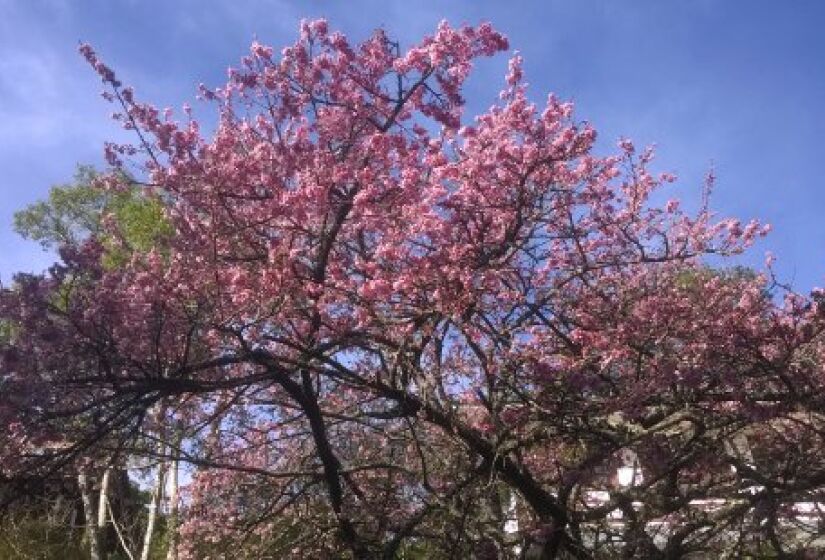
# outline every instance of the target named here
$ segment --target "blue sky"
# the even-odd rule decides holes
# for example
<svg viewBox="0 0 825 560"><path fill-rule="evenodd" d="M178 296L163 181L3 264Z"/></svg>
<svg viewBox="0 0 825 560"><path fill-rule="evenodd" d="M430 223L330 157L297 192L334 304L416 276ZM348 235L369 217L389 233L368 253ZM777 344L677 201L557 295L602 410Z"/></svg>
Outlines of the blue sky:
<svg viewBox="0 0 825 560"><path fill-rule="evenodd" d="M602 152L620 136L658 145L657 169L675 171L680 178L674 194L687 202L697 201L702 177L712 164L719 178L712 205L722 214L772 222L775 231L744 260L759 266L766 250L776 254L778 275L802 291L825 284L825 72L825 3L815 0L790 2L746 0L583 0L427 2L405 1L288 2L278 1L0 0L0 278L6 283L15 270L42 270L51 260L37 245L18 240L11 227L12 212L46 195L49 185L69 180L77 163L101 164L102 142L124 136L108 116L112 109L99 97L100 82L75 51L79 40L91 42L125 82L134 86L140 98L174 108L194 98L196 84L218 85L254 38L279 48L293 41L300 18L324 16L352 38L362 38L379 25L409 46L444 18L456 24L488 20L509 36L513 48L522 51L532 96L540 102L550 90L577 103L577 118L592 122L600 133ZM506 55L482 64L468 86L469 113L486 108L496 97L506 65Z"/></svg>

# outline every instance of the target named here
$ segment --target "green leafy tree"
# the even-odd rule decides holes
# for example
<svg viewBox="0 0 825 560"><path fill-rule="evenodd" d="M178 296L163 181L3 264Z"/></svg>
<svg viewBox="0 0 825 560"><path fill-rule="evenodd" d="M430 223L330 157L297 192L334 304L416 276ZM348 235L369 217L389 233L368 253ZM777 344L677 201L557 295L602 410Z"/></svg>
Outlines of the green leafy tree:
<svg viewBox="0 0 825 560"><path fill-rule="evenodd" d="M79 164L73 182L52 187L47 198L14 213L14 228L23 238L37 241L45 249L55 249L65 245L76 245L92 235L101 240L106 250L103 257L105 267L112 268L122 265L131 257L133 252L145 253L154 248L161 248L171 236L172 230L163 213L163 206L160 201L147 195L137 184L124 190L112 191L101 188L96 183L99 176L93 167ZM114 227L103 229L104 221L110 218Z"/></svg>

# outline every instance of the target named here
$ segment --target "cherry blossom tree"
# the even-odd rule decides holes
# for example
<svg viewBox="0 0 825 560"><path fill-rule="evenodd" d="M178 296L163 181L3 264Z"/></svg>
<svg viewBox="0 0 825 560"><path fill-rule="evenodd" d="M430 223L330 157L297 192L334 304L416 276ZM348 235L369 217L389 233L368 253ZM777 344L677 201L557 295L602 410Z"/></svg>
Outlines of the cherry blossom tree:
<svg viewBox="0 0 825 560"><path fill-rule="evenodd" d="M595 129L573 117L572 106L551 96L541 106L530 100L519 55L512 55L503 90L494 106L471 121L463 113L462 86L477 59L509 49L507 40L487 24L454 28L446 23L406 51L380 30L356 45L321 20L302 23L298 42L279 53L257 42L221 88L200 87L200 96L218 112L215 130L206 134L187 106L182 120L139 100L87 44L80 51L99 73L124 127L135 132L136 145L106 145L113 173L97 182L106 192L123 192L141 177L143 199L162 212L163 233L134 249L118 220L104 218L102 233L63 247L62 260L46 275L21 277L1 295L6 330L2 368L3 473L39 473L93 452L173 458L189 465L193 476L182 497L180 558L263 557L290 558L508 557L587 558L806 554L820 546L824 482L820 294L804 297L779 285L771 274L726 268L724 258L744 252L768 227L715 217L708 206L709 178L697 212L684 211L676 199L656 204L675 177L651 171L652 153L622 139L613 156L594 153ZM47 454L44 443L67 443Z"/></svg>

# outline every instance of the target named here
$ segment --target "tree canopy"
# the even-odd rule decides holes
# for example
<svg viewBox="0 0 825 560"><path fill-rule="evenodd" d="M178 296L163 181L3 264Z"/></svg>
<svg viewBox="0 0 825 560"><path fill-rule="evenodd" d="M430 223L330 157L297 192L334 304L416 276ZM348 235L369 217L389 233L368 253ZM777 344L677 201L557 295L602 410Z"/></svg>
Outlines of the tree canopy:
<svg viewBox="0 0 825 560"><path fill-rule="evenodd" d="M106 145L111 171L69 196L58 188L49 203L21 213L17 226L32 238L61 244L61 260L45 275L21 275L0 294L0 318L8 326L0 362L0 471L9 482L60 469L76 461L98 464L119 456L149 456L188 463L191 475L181 514L180 558L550 558L674 558L805 554L821 545L825 457L823 443L822 313L818 293L806 298L777 285L770 273L711 270L705 257L721 262L746 250L768 227L714 216L705 198L695 213L658 196L675 177L650 171L653 154L621 139L614 155L596 155L594 127L575 119L572 105L551 96L540 106L529 99L519 55L513 56L497 103L473 119L465 118L462 87L477 59L506 51L508 40L487 24L454 28L447 24L406 50L380 30L356 45L321 20L302 23L297 42L279 52L257 42L221 88L201 88L201 98L218 112L217 127L206 135L187 109L182 119L140 101L87 44L80 49L105 83L119 121L136 135L136 145Z"/></svg>

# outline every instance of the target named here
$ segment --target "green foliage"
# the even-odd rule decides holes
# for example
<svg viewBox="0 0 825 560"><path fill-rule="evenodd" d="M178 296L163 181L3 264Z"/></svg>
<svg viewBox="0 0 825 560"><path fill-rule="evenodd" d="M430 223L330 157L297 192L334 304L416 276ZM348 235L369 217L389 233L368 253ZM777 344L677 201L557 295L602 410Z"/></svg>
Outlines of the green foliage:
<svg viewBox="0 0 825 560"><path fill-rule="evenodd" d="M427 544L422 542L416 542L415 540L411 540L402 545L402 546L395 555L395 560L425 560L432 559L436 553Z"/></svg>
<svg viewBox="0 0 825 560"><path fill-rule="evenodd" d="M110 235L101 237L106 248L103 264L109 268L116 268L126 263L134 252L145 253L155 248L163 249L173 233L172 227L164 216L163 206L159 200L143 196L135 189L114 195L106 210L112 215L119 234L117 238Z"/></svg>
<svg viewBox="0 0 825 560"><path fill-rule="evenodd" d="M107 194L92 186L97 173L89 166L78 166L73 183L53 186L47 199L35 203L14 214L14 228L22 237L39 242L46 249L62 244L72 244L89 235L97 233L100 229L101 216L107 202Z"/></svg>
<svg viewBox="0 0 825 560"><path fill-rule="evenodd" d="M92 167L80 165L77 170L73 183L53 186L46 200L39 201L15 213L14 228L22 237L39 242L46 249L51 249L64 245L76 244L89 237L97 237L105 248L102 264L109 269L122 266L136 253L146 253L154 248L162 251L173 234L173 229L165 217L162 201L146 194L144 190L136 186L117 192L105 191L94 184L99 175ZM104 229L103 222L108 215L114 227Z"/></svg>
<svg viewBox="0 0 825 560"><path fill-rule="evenodd" d="M50 517L45 513L37 515L30 514L23 516L6 516L0 523L0 560L87 560L89 556L88 549L83 540L83 528L70 527L65 519L57 520ZM169 538L166 528L165 518L161 515L158 519L149 556L150 560L164 560L167 554ZM119 542L112 539L110 550L103 550L105 560L128 560L129 556L125 552ZM143 540L139 540L134 546L139 546ZM141 522L140 529L144 528Z"/></svg>
<svg viewBox="0 0 825 560"><path fill-rule="evenodd" d="M677 286L683 289L690 289L699 288L707 281L713 278L719 279L725 284L736 284L745 281L750 281L756 278L757 272L750 268L742 266L735 266L723 268L712 268L708 266L704 266L693 270L684 270L679 273L677 279Z"/></svg>
<svg viewBox="0 0 825 560"><path fill-rule="evenodd" d="M0 344L6 343L12 340L14 336L15 332L15 325L9 321L5 320L0 320Z"/></svg>
<svg viewBox="0 0 825 560"><path fill-rule="evenodd" d="M82 545L82 531L71 528L64 524L58 524L44 516L6 516L0 524L0 557L4 560L84 560L88 558L88 553Z"/></svg>

